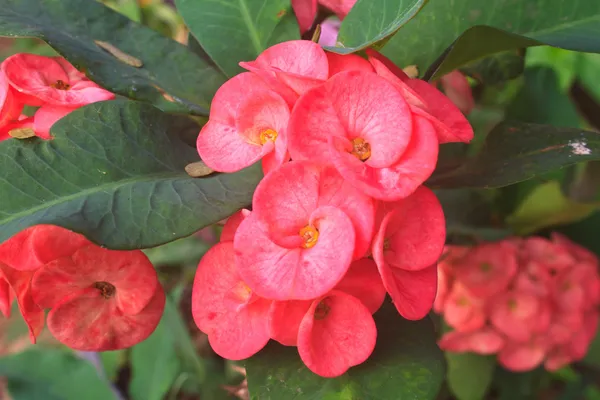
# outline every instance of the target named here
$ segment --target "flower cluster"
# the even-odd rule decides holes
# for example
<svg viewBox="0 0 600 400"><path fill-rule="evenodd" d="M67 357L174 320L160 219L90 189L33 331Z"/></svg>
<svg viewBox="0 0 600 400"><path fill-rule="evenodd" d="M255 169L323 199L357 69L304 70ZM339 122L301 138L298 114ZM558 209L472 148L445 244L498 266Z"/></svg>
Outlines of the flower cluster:
<svg viewBox="0 0 600 400"><path fill-rule="evenodd" d="M543 363L546 369L553 371L584 357L598 326L600 298L600 277L598 273L598 261L595 255L558 234L553 234L551 240L539 237L507 240L495 243L486 243L472 248L460 247L449 247L439 263L439 285L434 310L442 314L447 324L455 330L442 336L439 344L442 349L455 352L473 352L481 354L498 354L498 361L506 368L515 371L531 370Z"/></svg>
<svg viewBox="0 0 600 400"><path fill-rule="evenodd" d="M155 329L162 315L165 303L165 295L152 264L141 251L117 251L104 249L92 243L83 236L63 228L51 225L37 225L22 231L0 245L0 310L6 317L10 315L12 303L16 299L20 311L29 329L31 341L35 342L45 323L45 309L49 309L47 324L50 331L60 342L74 349L88 351L114 350L133 346L148 337Z"/></svg>
<svg viewBox="0 0 600 400"><path fill-rule="evenodd" d="M270 47L254 61L240 63L247 70L226 82L214 96L209 119L197 138L197 149L204 162L212 169L224 172L237 171L261 160L265 176L254 192L252 211L243 210L228 219L220 242L201 259L194 283L192 303L195 322L208 336L212 347L219 355L231 359L245 359L258 351L271 339L297 348L302 360L313 372L326 377L337 376L367 359L375 346L376 330L372 316L388 292L400 314L409 319L421 319L431 309L437 286L437 261L445 242L445 223L442 209L433 192L422 186L436 165L439 143L471 140L473 133L462 113L433 86L421 80L408 78L401 70L375 51L369 51L367 60L355 55L343 56L327 52L311 41L290 41Z"/></svg>
<svg viewBox="0 0 600 400"><path fill-rule="evenodd" d="M18 53L4 60L0 66L0 141L13 137L23 138L37 136L43 139L50 139L50 129L55 122L77 108L94 102L114 99L114 94L100 87L86 77L62 57L47 57L23 53ZM39 107L32 117L22 114L24 106Z"/></svg>

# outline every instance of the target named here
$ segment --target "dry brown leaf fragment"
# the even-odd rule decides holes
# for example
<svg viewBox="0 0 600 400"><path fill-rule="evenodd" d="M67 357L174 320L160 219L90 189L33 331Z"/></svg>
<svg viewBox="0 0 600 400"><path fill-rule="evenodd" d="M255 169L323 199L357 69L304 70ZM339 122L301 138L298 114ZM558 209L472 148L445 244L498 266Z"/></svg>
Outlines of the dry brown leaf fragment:
<svg viewBox="0 0 600 400"><path fill-rule="evenodd" d="M94 40L94 42L97 46L101 48L116 58L120 61L126 64L134 67L139 68L143 66L143 62L139 59L124 52L110 43L108 42L98 40Z"/></svg>
<svg viewBox="0 0 600 400"><path fill-rule="evenodd" d="M188 175L195 178L200 177L206 176L211 174L215 171L210 168L202 161L199 161L186 165L185 170Z"/></svg>

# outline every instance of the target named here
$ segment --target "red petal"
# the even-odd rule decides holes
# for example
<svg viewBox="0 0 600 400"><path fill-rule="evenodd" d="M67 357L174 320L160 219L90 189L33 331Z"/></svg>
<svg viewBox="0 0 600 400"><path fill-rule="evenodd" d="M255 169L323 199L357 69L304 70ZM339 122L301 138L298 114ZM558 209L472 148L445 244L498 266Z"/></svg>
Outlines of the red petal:
<svg viewBox="0 0 600 400"><path fill-rule="evenodd" d="M85 289L74 293L55 306L48 315L48 327L51 333L62 343L73 349L84 351L103 351L116 350L130 347L146 339L154 331L160 320L165 306L165 296L162 286L158 285L152 298L145 308L136 315L124 315L118 309L115 301L105 299L98 290L91 288Z"/></svg>
<svg viewBox="0 0 600 400"><path fill-rule="evenodd" d="M356 0L318 0L321 4L335 13L340 19L344 19L345 17L350 11L356 2Z"/></svg>
<svg viewBox="0 0 600 400"><path fill-rule="evenodd" d="M351 367L362 363L370 356L375 346L377 333L374 321L369 311L358 299L341 292L333 291L327 296L314 301L301 323L298 336L298 350L301 358L308 368L315 373L324 377L335 377L343 374Z"/></svg>
<svg viewBox="0 0 600 400"><path fill-rule="evenodd" d="M456 352L474 352L479 354L488 355L494 354L501 350L504 345L504 338L492 328L487 327L473 332L460 332L454 331L444 334L442 338L437 342L440 348L447 351Z"/></svg>
<svg viewBox="0 0 600 400"><path fill-rule="evenodd" d="M47 104L38 109L34 115L34 123L33 128L37 136L43 139L51 139L50 130L53 125L56 122L77 108L78 107L67 107Z"/></svg>
<svg viewBox="0 0 600 400"><path fill-rule="evenodd" d="M78 249L91 243L82 235L71 231L64 228L52 225L36 225L19 232L6 241L0 244L0 261L17 270L33 270L39 268L53 260L73 254Z"/></svg>
<svg viewBox="0 0 600 400"><path fill-rule="evenodd" d="M342 55L330 52L326 52L329 66L329 78L343 71L359 71L371 73L374 73L374 69L368 61L361 57L354 54Z"/></svg>
<svg viewBox="0 0 600 400"><path fill-rule="evenodd" d="M334 289L347 293L360 300L369 310L373 315L381 306L385 299L386 291L374 261L368 258L364 258L353 262L343 279L342 279Z"/></svg>
<svg viewBox="0 0 600 400"><path fill-rule="evenodd" d="M462 74L459 70L455 70L440 78L440 81L445 94L465 115L468 115L474 107L474 101L470 84L464 74Z"/></svg>
<svg viewBox="0 0 600 400"><path fill-rule="evenodd" d="M546 354L546 347L541 343L536 341L529 343L508 342L498 355L498 362L504 367L512 371L519 372L528 371L533 369L542 363Z"/></svg>
<svg viewBox="0 0 600 400"><path fill-rule="evenodd" d="M234 256L233 243L225 242L216 245L207 252L199 263L194 282L192 297L192 314L195 322L199 329L208 334L211 347L222 357L235 360L247 358L259 351L269 341L269 309L271 302L254 296L242 281L237 271Z"/></svg>
<svg viewBox="0 0 600 400"><path fill-rule="evenodd" d="M298 301L300 300L293 300L289 301L274 301L271 306L270 313L270 334L271 338L286 346L297 346L299 328L303 318L309 310L312 304L312 300Z"/></svg>
<svg viewBox="0 0 600 400"><path fill-rule="evenodd" d="M297 19L301 34L303 34L310 29L316 16L317 12L317 0L292 0L291 4Z"/></svg>
<svg viewBox="0 0 600 400"><path fill-rule="evenodd" d="M93 287L97 282L106 282L112 284L116 289L115 296L113 302L121 313L128 315L135 315L145 308L155 294L156 287L160 285L155 270L146 256L140 250L130 251L118 251L105 249L92 244L75 251L72 256L53 260L44 267L36 272L32 283L34 298L39 305L44 308L50 308L54 307L75 291Z"/></svg>
<svg viewBox="0 0 600 400"><path fill-rule="evenodd" d="M251 212L247 209L243 209L228 217L227 221L223 227L220 238L220 242L233 241L235 233L237 229L241 223Z"/></svg>

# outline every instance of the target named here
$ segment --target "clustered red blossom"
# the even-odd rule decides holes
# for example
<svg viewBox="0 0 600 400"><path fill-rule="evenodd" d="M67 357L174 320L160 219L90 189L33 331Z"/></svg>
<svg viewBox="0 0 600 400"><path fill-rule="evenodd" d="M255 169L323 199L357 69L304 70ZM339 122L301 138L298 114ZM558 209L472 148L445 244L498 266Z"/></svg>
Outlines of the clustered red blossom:
<svg viewBox="0 0 600 400"><path fill-rule="evenodd" d="M254 192L252 211L243 210L228 219L219 243L204 256L198 267L193 288L192 311L197 326L207 334L212 348L225 359L244 359L258 352L271 339L296 348L309 369L325 378L341 375L350 367L365 362L375 347L376 329L372 314L381 306L387 291L401 316L414 320L423 318L432 307L437 287L437 262L445 242L445 222L441 206L433 192L421 185L435 169L440 142L469 142L474 132L458 108L433 86L419 79L411 79L379 53L369 50L367 58L329 53L311 41L294 41L278 44L264 51L255 61L239 63L248 71L233 77L218 90L211 105L210 117L197 138L197 149L203 161L212 169L223 172L235 172L261 160L265 176Z"/></svg>
<svg viewBox="0 0 600 400"><path fill-rule="evenodd" d="M100 351L121 349L133 346L148 337L155 329L163 313L165 302L165 295L152 264L141 251L117 251L105 249L94 244L81 235L55 225L38 225L22 231L0 244L0 312L9 318L14 299L29 329L31 342L35 342L45 323L45 310L49 310L46 321L51 334L62 343L74 349L86 351Z"/></svg>
<svg viewBox="0 0 600 400"><path fill-rule="evenodd" d="M442 349L454 352L471 352L488 355L497 354L498 360L505 368L515 371L525 371L533 369L543 363L547 370L554 371L572 362L582 359L595 335L598 323L600 299L600 278L598 272L598 260L595 255L559 234L553 234L551 240L540 237L507 240L495 243L487 243L472 247L448 247L439 264L438 292L434 306L435 311L442 314L445 321L453 330L442 337L439 344Z"/></svg>
<svg viewBox="0 0 600 400"><path fill-rule="evenodd" d="M18 137L15 132L26 130L31 131L31 136L35 135L43 139L51 139L50 129L55 122L77 108L95 102L114 99L114 94L100 87L86 77L62 57L48 57L23 53L18 53L4 60L0 66L0 140L8 139L12 136ZM24 106L39 107L31 117L22 114Z"/></svg>

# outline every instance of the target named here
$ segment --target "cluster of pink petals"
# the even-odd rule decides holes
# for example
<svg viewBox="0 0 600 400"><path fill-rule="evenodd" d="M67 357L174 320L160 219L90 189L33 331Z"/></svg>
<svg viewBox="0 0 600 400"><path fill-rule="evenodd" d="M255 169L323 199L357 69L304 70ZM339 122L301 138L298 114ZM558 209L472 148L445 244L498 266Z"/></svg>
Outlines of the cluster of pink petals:
<svg viewBox="0 0 600 400"><path fill-rule="evenodd" d="M18 53L4 60L0 66L0 140L10 139L10 131L18 129L30 129L34 131L35 135L43 139L51 139L50 129L55 122L77 108L95 102L114 99L114 94L100 87L86 77L62 57L48 57L24 53ZM39 107L33 116L29 117L21 113L25 105Z"/></svg>
<svg viewBox="0 0 600 400"><path fill-rule="evenodd" d="M471 352L488 355L497 353L499 363L508 369L515 371L527 371L535 368L543 363L546 369L553 371L584 357L597 329L600 303L600 278L596 256L559 234L553 234L551 240L539 237L532 237L524 239L515 238L495 243L485 243L472 248L460 247L448 247L439 265L438 291L433 310L442 314L446 322L453 330L442 337L439 344L442 349L455 352Z"/></svg>
<svg viewBox="0 0 600 400"><path fill-rule="evenodd" d="M437 285L437 262L445 242L445 222L441 206L433 192L422 186L435 167L440 142L471 140L473 131L460 111L432 85L409 77L381 55L370 50L368 60L355 55L343 56L327 52L311 41L289 41L269 48L254 61L240 64L249 71L233 77L220 88L212 102L209 120L198 136L197 149L204 162L214 170L231 173L261 160L265 176L254 193L252 211L243 210L232 216L224 227L221 241L202 258L196 275L192 300L194 321L208 336L212 348L225 359L244 359L258 352L270 339L297 348L301 358L312 372L327 377L337 376L368 358L375 346L376 330L372 316L388 292L401 316L414 320L423 318L432 307Z"/></svg>
<svg viewBox="0 0 600 400"><path fill-rule="evenodd" d="M22 231L0 244L0 310L6 317L10 316L12 303L16 299L20 311L29 329L31 342L35 343L45 324L45 309L49 309L46 322L51 333L62 343L74 349L86 351L105 351L130 347L144 340L153 332L161 318L165 304L165 295L152 264L141 251L116 251L103 248L94 244L81 235L55 225L37 225Z"/></svg>

